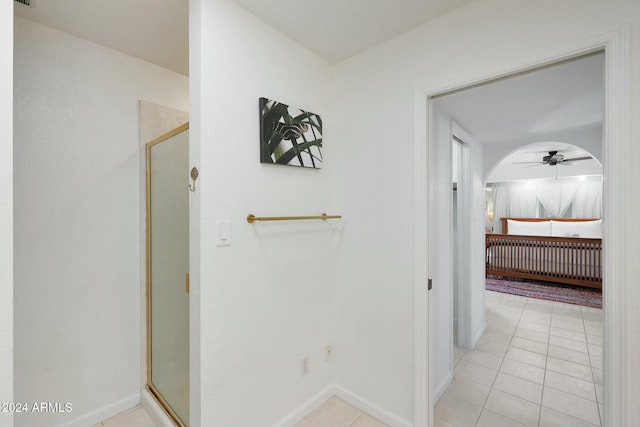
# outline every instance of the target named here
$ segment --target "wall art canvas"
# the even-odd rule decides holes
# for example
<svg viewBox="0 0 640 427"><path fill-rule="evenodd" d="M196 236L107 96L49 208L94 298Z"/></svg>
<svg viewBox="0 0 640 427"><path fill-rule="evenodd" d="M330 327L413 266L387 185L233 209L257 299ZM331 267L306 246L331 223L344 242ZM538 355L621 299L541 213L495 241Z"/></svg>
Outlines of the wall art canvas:
<svg viewBox="0 0 640 427"><path fill-rule="evenodd" d="M266 163L319 169L322 165L322 118L317 114L291 107L285 104L265 98L260 98L260 149L261 163Z"/></svg>

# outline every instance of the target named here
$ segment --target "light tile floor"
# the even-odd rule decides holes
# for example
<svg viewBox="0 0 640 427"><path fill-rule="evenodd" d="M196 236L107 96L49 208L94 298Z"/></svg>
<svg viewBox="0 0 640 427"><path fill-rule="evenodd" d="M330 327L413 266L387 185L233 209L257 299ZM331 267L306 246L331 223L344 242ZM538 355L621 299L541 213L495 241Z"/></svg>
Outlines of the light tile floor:
<svg viewBox="0 0 640 427"><path fill-rule="evenodd" d="M601 425L602 403L602 339L603 335L602 310L503 294L487 291L486 296L487 330L473 351L454 347L454 380L435 406L435 427L544 427L559 426L592 427Z"/></svg>
<svg viewBox="0 0 640 427"><path fill-rule="evenodd" d="M154 423L140 406L137 406L131 409L90 427L155 427Z"/></svg>
<svg viewBox="0 0 640 427"><path fill-rule="evenodd" d="M295 427L388 427L386 424L351 405L343 400L333 396L321 406L313 411L302 420L295 425Z"/></svg>
<svg viewBox="0 0 640 427"><path fill-rule="evenodd" d="M297 423L295 427L388 427L387 425L358 409L346 402L334 396L317 409L313 411L302 420ZM130 410L97 424L91 427L155 427L152 421L141 407L138 406Z"/></svg>

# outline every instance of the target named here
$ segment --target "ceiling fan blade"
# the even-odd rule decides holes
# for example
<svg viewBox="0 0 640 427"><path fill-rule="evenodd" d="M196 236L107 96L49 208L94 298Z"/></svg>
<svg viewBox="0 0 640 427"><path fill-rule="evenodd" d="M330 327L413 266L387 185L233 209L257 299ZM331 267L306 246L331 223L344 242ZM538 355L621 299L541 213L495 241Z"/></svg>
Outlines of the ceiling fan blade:
<svg viewBox="0 0 640 427"><path fill-rule="evenodd" d="M537 150L535 151L525 151L523 152L534 154L548 154L551 152L549 151L554 151L557 153L561 153L567 150Z"/></svg>
<svg viewBox="0 0 640 427"><path fill-rule="evenodd" d="M511 164L537 164L535 165L540 164L545 164L545 162L514 162Z"/></svg>
<svg viewBox="0 0 640 427"><path fill-rule="evenodd" d="M573 158L563 159L563 162L579 161L584 160L589 160L594 158L590 156L585 156L583 157L579 157Z"/></svg>

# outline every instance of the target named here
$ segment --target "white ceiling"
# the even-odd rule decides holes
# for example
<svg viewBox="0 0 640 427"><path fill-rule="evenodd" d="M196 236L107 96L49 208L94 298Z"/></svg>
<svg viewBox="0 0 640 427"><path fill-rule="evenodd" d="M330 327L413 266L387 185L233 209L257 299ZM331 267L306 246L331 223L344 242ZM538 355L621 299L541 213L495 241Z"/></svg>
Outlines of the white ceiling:
<svg viewBox="0 0 640 427"><path fill-rule="evenodd" d="M36 0L34 9L14 2L15 14L40 23L108 47L188 76L188 0Z"/></svg>
<svg viewBox="0 0 640 427"><path fill-rule="evenodd" d="M331 63L336 63L467 3L471 0L351 0L233 0L238 4ZM131 55L188 76L188 0L35 0L35 9L14 2L16 15L26 18Z"/></svg>
<svg viewBox="0 0 640 427"><path fill-rule="evenodd" d="M555 133L602 123L604 112L604 55L601 53L547 67L448 95L436 100L437 107L442 108L455 118L477 141L486 144L528 139L533 140L538 136L543 136L547 139Z"/></svg>
<svg viewBox="0 0 640 427"><path fill-rule="evenodd" d="M471 0L296 0L233 0L272 26L331 63L336 63L433 19L471 1Z"/></svg>

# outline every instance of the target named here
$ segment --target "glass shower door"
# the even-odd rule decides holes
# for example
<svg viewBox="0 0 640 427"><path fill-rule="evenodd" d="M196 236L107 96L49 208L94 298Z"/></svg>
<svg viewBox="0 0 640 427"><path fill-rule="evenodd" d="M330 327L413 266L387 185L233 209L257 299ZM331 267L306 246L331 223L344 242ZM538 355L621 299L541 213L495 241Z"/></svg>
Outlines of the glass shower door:
<svg viewBox="0 0 640 427"><path fill-rule="evenodd" d="M186 124L147 144L147 388L179 426L188 426L189 420L189 305L188 282L189 254L188 223L189 179L188 168L189 132Z"/></svg>

